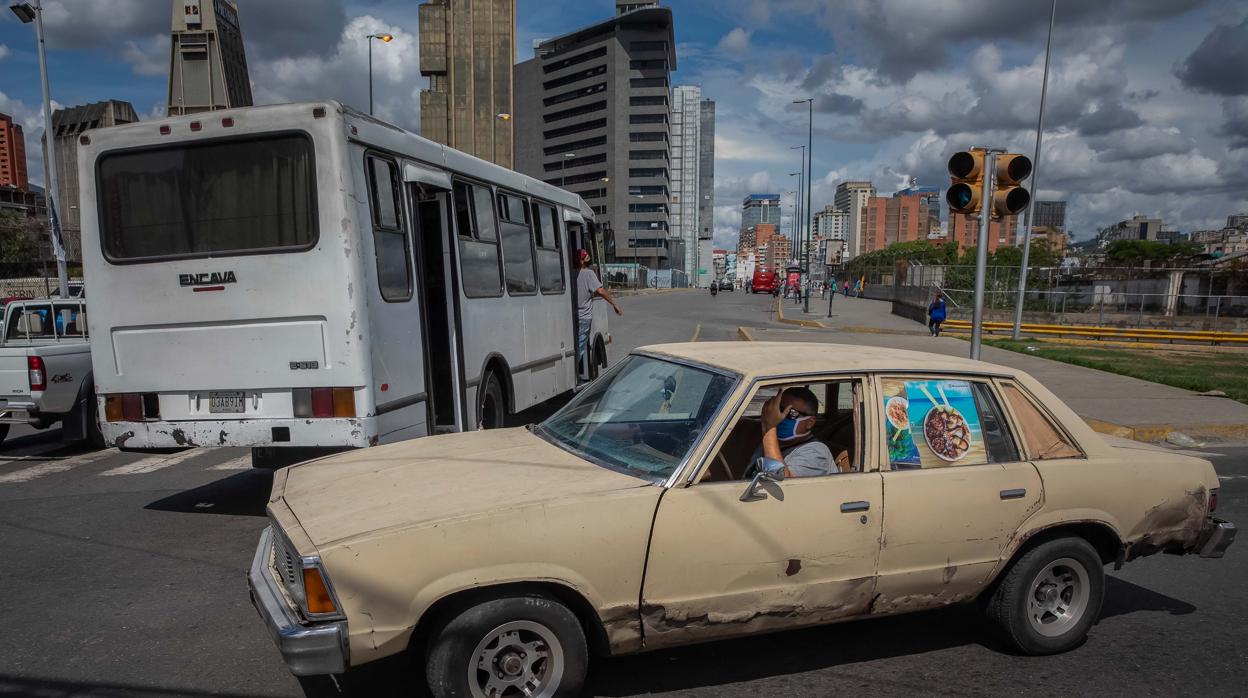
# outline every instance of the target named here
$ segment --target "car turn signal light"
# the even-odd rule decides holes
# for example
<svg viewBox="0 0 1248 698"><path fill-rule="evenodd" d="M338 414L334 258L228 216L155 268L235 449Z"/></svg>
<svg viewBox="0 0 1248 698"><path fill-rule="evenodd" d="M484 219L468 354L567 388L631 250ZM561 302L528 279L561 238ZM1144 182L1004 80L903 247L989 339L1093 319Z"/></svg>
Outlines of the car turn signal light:
<svg viewBox="0 0 1248 698"><path fill-rule="evenodd" d="M311 614L326 614L338 612L323 576L318 567L303 568L303 578L306 603L306 610Z"/></svg>

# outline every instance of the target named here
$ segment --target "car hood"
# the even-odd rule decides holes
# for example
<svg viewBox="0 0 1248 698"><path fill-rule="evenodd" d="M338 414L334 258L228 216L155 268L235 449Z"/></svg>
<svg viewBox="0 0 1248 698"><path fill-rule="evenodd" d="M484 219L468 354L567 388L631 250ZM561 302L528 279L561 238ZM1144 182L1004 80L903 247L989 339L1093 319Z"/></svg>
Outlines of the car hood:
<svg viewBox="0 0 1248 698"><path fill-rule="evenodd" d="M353 451L290 467L281 496L312 542L319 547L374 532L418 526L461 517L503 512L515 507L584 495L651 485L648 481L599 467L546 442L524 428L459 433L415 439L390 445Z"/></svg>

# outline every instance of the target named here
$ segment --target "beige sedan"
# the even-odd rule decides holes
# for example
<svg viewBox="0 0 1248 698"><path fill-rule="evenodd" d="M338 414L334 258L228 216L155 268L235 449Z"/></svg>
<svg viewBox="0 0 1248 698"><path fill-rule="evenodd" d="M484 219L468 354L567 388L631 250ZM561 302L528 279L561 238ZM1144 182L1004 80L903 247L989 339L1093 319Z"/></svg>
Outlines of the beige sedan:
<svg viewBox="0 0 1248 698"><path fill-rule="evenodd" d="M695 642L978 601L1007 644L1028 655L1061 652L1079 645L1101 610L1105 566L1160 552L1220 557L1234 537L1235 527L1214 517L1219 479L1206 461L1098 435L1038 382L1013 368L922 353L830 345L770 343L704 343L651 346L636 351L538 426L431 437L319 459L278 472L269 506L272 524L263 534L248 578L253 600L294 674L330 674L415 648L434 696L578 696L591 653L622 654Z"/></svg>

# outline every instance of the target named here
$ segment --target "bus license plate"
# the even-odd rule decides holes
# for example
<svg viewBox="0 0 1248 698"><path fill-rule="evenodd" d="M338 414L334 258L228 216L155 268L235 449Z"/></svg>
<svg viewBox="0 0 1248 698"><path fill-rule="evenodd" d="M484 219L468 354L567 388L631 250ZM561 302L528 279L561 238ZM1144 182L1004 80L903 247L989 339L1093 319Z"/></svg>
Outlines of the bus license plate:
<svg viewBox="0 0 1248 698"><path fill-rule="evenodd" d="M245 409L244 405L245 395L244 391L215 391L209 393L209 403L210 413L243 413Z"/></svg>

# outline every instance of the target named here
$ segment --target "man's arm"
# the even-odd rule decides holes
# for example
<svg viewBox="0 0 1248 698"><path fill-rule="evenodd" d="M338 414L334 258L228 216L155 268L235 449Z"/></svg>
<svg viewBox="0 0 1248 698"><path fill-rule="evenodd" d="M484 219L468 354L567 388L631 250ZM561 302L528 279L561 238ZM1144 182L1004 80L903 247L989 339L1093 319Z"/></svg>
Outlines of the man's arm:
<svg viewBox="0 0 1248 698"><path fill-rule="evenodd" d="M777 433L777 425L784 419L784 415L780 410L780 400L783 390L771 398L764 404L760 417L760 423L763 431L762 444L762 450L764 459L781 463L784 468L785 477L791 477L792 473L784 464L783 455L781 450Z"/></svg>
<svg viewBox="0 0 1248 698"><path fill-rule="evenodd" d="M617 315L622 315L622 311L616 303L611 293L607 290L605 286L599 286L595 293L609 303L612 307Z"/></svg>

